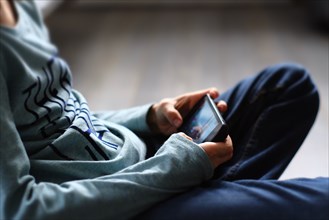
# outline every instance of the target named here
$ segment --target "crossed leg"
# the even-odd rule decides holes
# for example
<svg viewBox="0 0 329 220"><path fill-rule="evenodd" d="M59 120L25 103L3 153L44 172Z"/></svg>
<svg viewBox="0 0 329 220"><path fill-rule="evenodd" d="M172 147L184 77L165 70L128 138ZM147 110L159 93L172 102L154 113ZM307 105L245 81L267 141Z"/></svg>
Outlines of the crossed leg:
<svg viewBox="0 0 329 220"><path fill-rule="evenodd" d="M214 179L185 193L161 203L138 219L277 219L326 219L329 215L329 182L329 178L303 179L297 179L281 181L277 180L298 150L314 122L319 107L319 98L317 90L308 73L302 67L291 64L282 64L269 67L258 74L242 81L234 87L221 95L220 99L225 100L228 104L229 109L224 115L229 127L234 146L234 156L230 161L220 166L215 172Z"/></svg>

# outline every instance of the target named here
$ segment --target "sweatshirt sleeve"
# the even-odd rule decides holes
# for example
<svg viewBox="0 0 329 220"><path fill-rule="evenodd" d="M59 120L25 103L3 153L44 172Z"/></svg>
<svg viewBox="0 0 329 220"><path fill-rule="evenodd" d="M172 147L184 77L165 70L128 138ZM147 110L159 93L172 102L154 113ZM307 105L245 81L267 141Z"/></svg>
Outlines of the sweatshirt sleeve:
<svg viewBox="0 0 329 220"><path fill-rule="evenodd" d="M211 163L204 152L199 146L176 134L171 136L160 149L154 157L131 166L117 173L92 179L77 180L56 184L48 182L37 182L30 172L30 162L23 143L16 128L10 108L6 86L1 74L0 109L0 156L1 160L0 173L0 219L103 219L129 219L148 209L153 205L203 182L211 177L212 173Z"/></svg>
<svg viewBox="0 0 329 220"><path fill-rule="evenodd" d="M147 134L151 133L151 131L147 123L147 116L148 112L152 105L150 104L146 104L146 105L135 107L125 109L116 111L98 112L93 114L98 118L107 121L108 121L122 125L136 133L141 134Z"/></svg>

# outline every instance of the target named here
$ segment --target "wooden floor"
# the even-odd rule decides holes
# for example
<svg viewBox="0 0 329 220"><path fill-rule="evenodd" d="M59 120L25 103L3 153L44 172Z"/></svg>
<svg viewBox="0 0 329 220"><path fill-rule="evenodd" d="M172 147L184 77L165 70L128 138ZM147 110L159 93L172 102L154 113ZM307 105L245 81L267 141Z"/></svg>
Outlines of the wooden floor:
<svg viewBox="0 0 329 220"><path fill-rule="evenodd" d="M215 86L224 91L241 79L257 72L268 65L281 62L298 62L309 69L320 90L322 101L318 119L309 136L281 179L302 176L309 177L328 176L328 34L313 28L310 24L305 11L299 8L285 5L274 7L241 6L235 5L219 7L164 7L81 7L73 4L60 9L47 19L53 40L59 45L61 55L66 58L73 71L75 88L84 94L93 110L116 109L157 101L165 97L175 96L184 92Z"/></svg>

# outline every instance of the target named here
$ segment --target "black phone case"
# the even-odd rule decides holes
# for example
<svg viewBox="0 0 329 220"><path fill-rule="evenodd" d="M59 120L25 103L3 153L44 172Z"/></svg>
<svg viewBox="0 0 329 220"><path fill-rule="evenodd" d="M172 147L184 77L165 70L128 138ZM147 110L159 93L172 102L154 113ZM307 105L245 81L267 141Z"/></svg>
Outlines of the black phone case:
<svg viewBox="0 0 329 220"><path fill-rule="evenodd" d="M207 98L211 103L211 107L212 105L213 109L217 114L221 121L222 125L222 126L216 135L212 140L214 142L221 142L225 141L225 140L228 135L229 130L228 126L225 121L221 114L218 110L214 102L210 96L209 94L205 95L209 98ZM206 97L202 97L192 109L187 115L184 119L185 120L190 120L188 119L194 115L194 114L200 107L203 102L203 99ZM181 130L180 128L179 130Z"/></svg>
<svg viewBox="0 0 329 220"><path fill-rule="evenodd" d="M215 137L214 136L213 142L224 142L226 139L228 135L229 131L228 127L225 121L225 125L224 123L221 128Z"/></svg>

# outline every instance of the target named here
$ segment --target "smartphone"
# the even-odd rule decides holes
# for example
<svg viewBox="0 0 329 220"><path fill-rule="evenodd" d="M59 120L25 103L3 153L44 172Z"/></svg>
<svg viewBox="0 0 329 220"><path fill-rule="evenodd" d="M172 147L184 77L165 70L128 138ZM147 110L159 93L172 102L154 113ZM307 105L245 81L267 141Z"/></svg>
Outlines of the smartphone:
<svg viewBox="0 0 329 220"><path fill-rule="evenodd" d="M225 140L228 134L228 127L212 98L208 94L201 98L198 102L193 108L188 115L184 118L182 126L178 129L192 138L194 142L198 144L209 141L220 142Z"/></svg>

